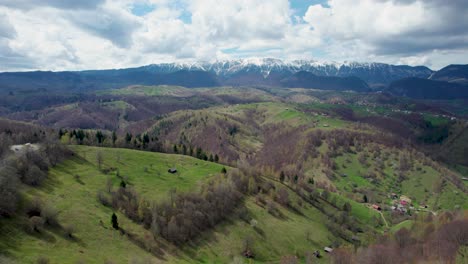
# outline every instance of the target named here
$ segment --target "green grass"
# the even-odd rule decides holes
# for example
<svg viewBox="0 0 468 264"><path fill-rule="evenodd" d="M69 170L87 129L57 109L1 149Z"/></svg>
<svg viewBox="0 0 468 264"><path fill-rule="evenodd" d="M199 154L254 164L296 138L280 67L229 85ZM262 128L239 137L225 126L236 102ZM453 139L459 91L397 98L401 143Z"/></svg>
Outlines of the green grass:
<svg viewBox="0 0 468 264"><path fill-rule="evenodd" d="M394 233L403 228L405 228L409 230L413 226L414 222L414 220L405 220L391 227L389 231L392 233Z"/></svg>
<svg viewBox="0 0 468 264"><path fill-rule="evenodd" d="M101 148L82 146L71 146L77 155L59 164L50 170L48 178L40 188L24 187L23 192L28 199L39 197L43 202L54 206L59 212L58 220L62 226L73 225L75 239L66 239L62 229L48 227L40 234L31 234L25 231L28 219L24 216L0 220L0 253L21 263L35 263L39 256L45 256L53 263L74 263L81 261L88 263L103 263L108 260L117 263L127 263L137 261L168 261L172 263L228 263L242 252L244 238L251 236L254 241L254 251L258 262L277 261L284 255L296 254L303 259L305 252L321 249L335 240L324 225L326 218L316 209L306 204L299 208L300 213L277 205L283 216L277 217L270 215L265 208L258 206L250 196L246 198L246 206L252 218L258 221L257 228L253 229L251 225L233 216L186 247L179 249L159 238L163 258L157 258L135 244L111 228L110 219L113 210L100 204L97 199L97 190L105 190L106 178L111 177L117 186L120 181L113 170L107 175L97 168L96 156L99 151L103 156L103 169L119 167L120 175L128 177L128 181L145 199L152 200L166 199L168 190L175 187L179 191L194 191L200 183L219 172L223 165L203 161L185 156L146 152L124 149ZM150 236L149 232L117 211L120 227L140 237ZM167 168L176 166L181 175L167 173ZM291 199L295 201L299 198L291 193ZM328 258L324 257L320 263L328 263ZM310 232L309 241L305 235ZM116 161L119 155L120 162Z"/></svg>
<svg viewBox="0 0 468 264"><path fill-rule="evenodd" d="M366 171L359 162L356 155L350 154L346 154L336 158L335 161L338 165L338 174L339 172L338 178L337 185L343 188L350 185L355 185L358 187L365 187L371 185L366 179L362 177ZM344 177L341 175L345 174L348 176ZM347 159L351 163L346 162Z"/></svg>
<svg viewBox="0 0 468 264"><path fill-rule="evenodd" d="M96 160L98 150L103 155L103 168L113 168L118 169L120 176L128 178L128 183L134 186L138 193L151 200L156 200L167 196L168 191L172 189L183 192L191 190L200 183L214 175L221 172L223 165L208 162L182 155L170 155L159 153L148 152L125 149L104 148L80 146L74 146L73 149L88 162L97 167ZM115 176L116 172L112 172L111 176L116 187L121 181ZM174 174L169 173L167 169L175 167L178 172Z"/></svg>
<svg viewBox="0 0 468 264"><path fill-rule="evenodd" d="M118 164L122 174L127 174L131 184L147 199L161 199L166 196L169 189L176 188L180 191L190 191L200 182L219 172L223 166L184 156L145 152L123 149L115 149L75 146L73 150L87 158L75 157L60 164L50 170L49 177L41 188L25 188L26 197L40 197L45 203L53 205L59 211L59 221L61 225L74 225L76 232L76 241L64 238L63 231L59 229L46 231L41 235L32 236L25 232L22 226L26 219L19 217L13 220L1 220L0 231L0 252L12 257L22 263L35 263L38 256L47 256L54 263L74 263L81 260L91 263L103 263L107 260L112 260L118 263L127 263L133 260L143 260L147 258L155 258L112 229L110 223L111 209L103 206L97 201L97 191L105 188L105 183L108 175L104 175L97 167L95 163L95 155L98 150L102 152L104 157L104 167L116 166L115 155L120 152L122 163ZM148 232L118 212L119 223L126 230L130 230L134 233L142 235ZM180 175L168 175L167 170L169 164L176 165L180 171ZM143 171L143 167L153 164L153 170L146 175ZM115 183L119 182L115 176L111 175ZM157 171L161 172L160 176L155 175ZM73 176L79 175L79 181Z"/></svg>
<svg viewBox="0 0 468 264"><path fill-rule="evenodd" d="M307 251L312 252L318 249L323 253L323 247L328 246L331 242L332 237L323 223L327 220L320 212L311 206L307 205L300 209L303 215L298 214L288 209L281 207L279 209L283 215L281 218L270 215L265 208L261 207L255 203L253 198L249 198L246 202L246 206L252 218L258 221L255 229L250 224L240 220L226 222L217 227L214 232L207 233L203 239L202 246L197 247L189 254L180 258L175 262L186 263L192 263L195 261L203 263L229 263L243 251L243 242L247 236L253 238L253 251L255 254L255 259L254 263L267 263L269 262L278 263L281 256L295 254L302 259ZM328 263L329 260L326 255L319 263ZM310 237L307 241L307 233L310 232Z"/></svg>

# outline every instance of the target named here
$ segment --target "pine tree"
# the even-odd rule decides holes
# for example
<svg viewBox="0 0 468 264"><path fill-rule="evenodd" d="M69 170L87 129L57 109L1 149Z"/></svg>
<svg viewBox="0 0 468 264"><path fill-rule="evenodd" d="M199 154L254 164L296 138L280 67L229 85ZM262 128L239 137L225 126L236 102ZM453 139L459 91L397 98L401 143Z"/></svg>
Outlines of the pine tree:
<svg viewBox="0 0 468 264"><path fill-rule="evenodd" d="M119 226L117 216L115 213L113 213L111 219L112 227L117 230L119 229Z"/></svg>
<svg viewBox="0 0 468 264"><path fill-rule="evenodd" d="M215 162L219 162L219 156L216 154L215 153L214 160Z"/></svg>
<svg viewBox="0 0 468 264"><path fill-rule="evenodd" d="M113 131L112 134L112 142L115 147L115 143L117 139L117 136L115 131Z"/></svg>
<svg viewBox="0 0 468 264"><path fill-rule="evenodd" d="M128 133L126 133L125 139L127 143L130 143L132 139L132 134Z"/></svg>
<svg viewBox="0 0 468 264"><path fill-rule="evenodd" d="M280 181L283 182L285 178L285 174L284 171L281 171L280 176Z"/></svg>
<svg viewBox="0 0 468 264"><path fill-rule="evenodd" d="M368 203L368 199L367 195L364 195L363 197L364 203Z"/></svg>

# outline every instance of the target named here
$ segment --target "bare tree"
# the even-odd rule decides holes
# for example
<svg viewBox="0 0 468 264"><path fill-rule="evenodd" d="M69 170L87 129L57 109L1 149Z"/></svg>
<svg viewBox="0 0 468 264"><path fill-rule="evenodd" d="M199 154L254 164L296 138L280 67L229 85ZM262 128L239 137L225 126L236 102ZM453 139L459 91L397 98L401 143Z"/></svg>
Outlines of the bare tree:
<svg viewBox="0 0 468 264"><path fill-rule="evenodd" d="M97 151L96 154L96 162L99 169L100 171L102 168L103 160L103 158L104 160L103 155L101 151Z"/></svg>

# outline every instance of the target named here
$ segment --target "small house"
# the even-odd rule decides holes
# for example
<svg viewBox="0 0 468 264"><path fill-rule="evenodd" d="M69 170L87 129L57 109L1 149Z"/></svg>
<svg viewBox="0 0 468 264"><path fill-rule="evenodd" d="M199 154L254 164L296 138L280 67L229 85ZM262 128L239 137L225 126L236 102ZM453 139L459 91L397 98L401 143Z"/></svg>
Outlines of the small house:
<svg viewBox="0 0 468 264"><path fill-rule="evenodd" d="M173 174L176 173L177 173L177 169L175 168L172 168L168 169L168 172Z"/></svg>
<svg viewBox="0 0 468 264"><path fill-rule="evenodd" d="M402 206L407 206L408 204L409 203L405 200L401 200L400 203Z"/></svg>
<svg viewBox="0 0 468 264"><path fill-rule="evenodd" d="M374 209L380 211L381 209L381 207L379 205L375 204L373 204L372 207Z"/></svg>
<svg viewBox="0 0 468 264"><path fill-rule="evenodd" d="M324 247L324 251L328 253L330 253L334 250L332 248L328 247Z"/></svg>

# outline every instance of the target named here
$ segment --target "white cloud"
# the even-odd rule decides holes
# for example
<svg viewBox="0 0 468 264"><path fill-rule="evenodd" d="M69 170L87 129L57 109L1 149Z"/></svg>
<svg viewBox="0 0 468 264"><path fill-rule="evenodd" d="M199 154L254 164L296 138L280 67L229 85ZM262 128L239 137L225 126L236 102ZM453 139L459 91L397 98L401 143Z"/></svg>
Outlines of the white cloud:
<svg viewBox="0 0 468 264"><path fill-rule="evenodd" d="M328 0L328 7L317 5L310 6L303 17L297 17L287 0L241 0L237 1L227 0L98 0L70 1L48 0L44 1L20 0L2 0L0 4L0 55L3 61L0 70L19 70L30 69L63 70L127 67L172 60L207 60L254 56L259 57L271 56L288 59L318 58L324 60L337 60L378 61L409 64L429 64L437 68L450 63L467 63L462 59L468 57L468 5L466 1L454 0L449 3L442 0ZM132 9L137 5L148 8L140 17L132 13Z"/></svg>

